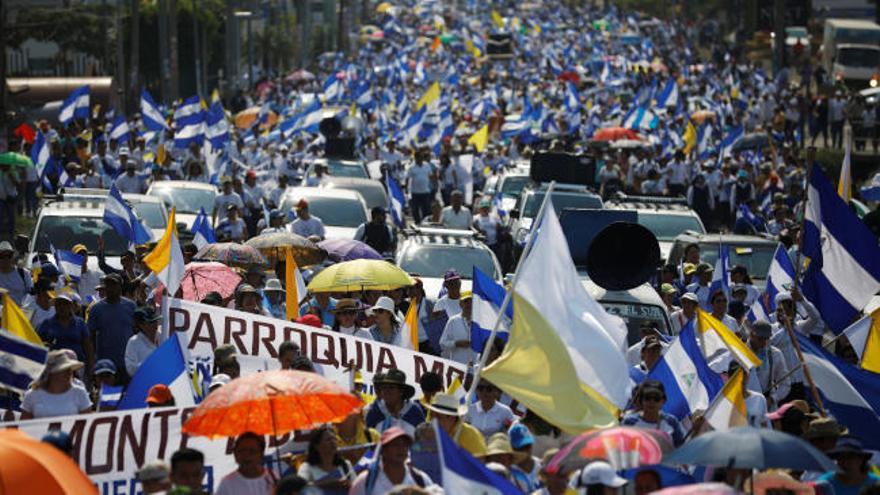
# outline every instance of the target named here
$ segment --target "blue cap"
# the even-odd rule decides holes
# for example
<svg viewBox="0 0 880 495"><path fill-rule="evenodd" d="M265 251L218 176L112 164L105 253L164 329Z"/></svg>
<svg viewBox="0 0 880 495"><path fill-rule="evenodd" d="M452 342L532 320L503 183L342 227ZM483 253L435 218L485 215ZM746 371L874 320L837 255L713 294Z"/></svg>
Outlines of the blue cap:
<svg viewBox="0 0 880 495"><path fill-rule="evenodd" d="M41 266L41 271L39 275L47 277L58 276L59 272L57 268L54 264L50 263L43 263Z"/></svg>
<svg viewBox="0 0 880 495"><path fill-rule="evenodd" d="M520 423L518 423L511 426L508 431L508 436L513 449L518 450L527 446L534 444L534 437L526 426Z"/></svg>
<svg viewBox="0 0 880 495"><path fill-rule="evenodd" d="M117 368L115 364L112 360L108 359L101 359L96 361L94 369L94 374L110 373L115 375L117 372Z"/></svg>

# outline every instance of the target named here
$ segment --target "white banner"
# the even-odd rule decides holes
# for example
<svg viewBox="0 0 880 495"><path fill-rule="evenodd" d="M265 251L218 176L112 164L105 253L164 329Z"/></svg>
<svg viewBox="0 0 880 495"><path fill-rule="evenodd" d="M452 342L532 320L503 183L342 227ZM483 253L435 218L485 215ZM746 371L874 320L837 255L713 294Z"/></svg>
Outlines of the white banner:
<svg viewBox="0 0 880 495"><path fill-rule="evenodd" d="M142 464L161 458L169 463L173 452L185 447L196 449L205 455L205 474L204 483L207 493L213 493L222 478L237 468L232 453L232 440L224 438L215 440L182 434L181 426L195 409L170 407L106 412L4 423L0 423L1 428L16 428L38 440L50 430L60 429L70 434L73 445L73 456L80 467L98 488L100 495L133 495L141 493L141 486L135 479L135 473ZM290 441L290 435L268 438L267 455L275 451L272 447Z"/></svg>
<svg viewBox="0 0 880 495"><path fill-rule="evenodd" d="M348 389L350 377L346 364L360 370L365 383L370 384L374 374L397 368L405 373L408 383L419 389L418 381L427 370L441 375L446 388L457 377L464 383L467 367L463 364L397 346L384 344L371 340L344 335L336 332L263 316L173 298L167 303L163 322L166 332L184 332L186 347L193 358L212 356L215 348L224 344L234 344L242 375L255 371L278 369L277 350L282 342L290 340L298 345L302 353L320 368L323 375Z"/></svg>

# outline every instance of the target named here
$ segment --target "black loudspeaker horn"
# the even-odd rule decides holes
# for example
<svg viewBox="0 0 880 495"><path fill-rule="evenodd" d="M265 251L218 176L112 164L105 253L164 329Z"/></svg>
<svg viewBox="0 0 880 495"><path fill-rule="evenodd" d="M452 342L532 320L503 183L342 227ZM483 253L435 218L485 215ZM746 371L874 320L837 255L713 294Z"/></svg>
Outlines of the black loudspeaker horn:
<svg viewBox="0 0 880 495"><path fill-rule="evenodd" d="M648 281L655 272L660 261L660 250L658 241L651 231L638 224L626 222L615 222L601 230L593 240L588 251L587 270L590 277L596 284L607 290L626 290L634 288Z"/></svg>
<svg viewBox="0 0 880 495"><path fill-rule="evenodd" d="M339 135L342 130L342 125L340 121L334 117L323 118L319 124L319 131L324 137L328 139L335 138Z"/></svg>

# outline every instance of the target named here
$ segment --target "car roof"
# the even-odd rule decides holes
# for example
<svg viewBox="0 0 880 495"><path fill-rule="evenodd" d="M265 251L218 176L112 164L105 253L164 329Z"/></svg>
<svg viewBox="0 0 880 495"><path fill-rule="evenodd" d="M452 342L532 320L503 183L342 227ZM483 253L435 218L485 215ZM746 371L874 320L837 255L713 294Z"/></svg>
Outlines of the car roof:
<svg viewBox="0 0 880 495"><path fill-rule="evenodd" d="M165 188L197 189L210 190L216 192L216 188L214 185L197 182L174 180L161 180L153 183L150 188L151 190L158 187Z"/></svg>
<svg viewBox="0 0 880 495"><path fill-rule="evenodd" d="M43 205L40 210L40 216L103 216L104 206L104 199L77 199L69 201L51 201Z"/></svg>
<svg viewBox="0 0 880 495"><path fill-rule="evenodd" d="M348 199L363 199L360 193L351 189L324 188L314 187L293 187L286 190L284 197L290 197L297 198L322 197Z"/></svg>
<svg viewBox="0 0 880 495"><path fill-rule="evenodd" d="M690 231L689 232L681 234L676 238L676 241L694 242L701 243L711 243L716 244L720 243L729 244L763 244L774 247L778 244L777 240L759 236L735 234L723 233L708 233L702 234Z"/></svg>
<svg viewBox="0 0 880 495"><path fill-rule="evenodd" d="M469 248L488 249L475 232L468 230L433 228L418 227L408 232L404 244L433 245L455 246Z"/></svg>
<svg viewBox="0 0 880 495"><path fill-rule="evenodd" d="M56 196L54 200L60 202L83 201L87 202L98 201L103 204L109 194L109 190L105 189L85 189L71 188L62 191L62 193ZM122 198L131 203L162 203L162 199L151 195L131 193L122 193Z"/></svg>
<svg viewBox="0 0 880 495"><path fill-rule="evenodd" d="M654 288L648 283L644 283L634 288L627 290L608 290L600 286L590 279L585 279L584 284L588 286L588 291L595 299L605 302L636 303L656 305L666 309L662 299Z"/></svg>
<svg viewBox="0 0 880 495"><path fill-rule="evenodd" d="M347 185L368 186L380 188L384 189L381 182L375 179L359 177L342 177L329 175L326 176L322 185L329 184Z"/></svg>

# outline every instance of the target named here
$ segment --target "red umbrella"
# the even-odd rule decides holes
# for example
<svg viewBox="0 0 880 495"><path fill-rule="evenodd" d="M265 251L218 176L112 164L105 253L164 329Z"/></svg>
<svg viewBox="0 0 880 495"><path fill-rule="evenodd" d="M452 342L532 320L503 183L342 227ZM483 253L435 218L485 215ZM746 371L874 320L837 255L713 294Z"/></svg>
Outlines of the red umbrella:
<svg viewBox="0 0 880 495"><path fill-rule="evenodd" d="M219 292L225 299L231 295L242 279L231 267L219 262L192 262L186 265L181 287L183 291L183 298L187 300L199 301L212 291Z"/></svg>
<svg viewBox="0 0 880 495"><path fill-rule="evenodd" d="M580 82L580 77L578 73L574 71L562 71L557 77L557 79L571 82L577 86Z"/></svg>
<svg viewBox="0 0 880 495"><path fill-rule="evenodd" d="M669 436L658 430L619 426L605 429L590 430L579 435L559 451L552 459L547 469L551 472L557 472L561 469L568 471L582 467L594 459L605 459L616 469L628 469L642 465L659 464L664 453L672 451L674 447Z"/></svg>
<svg viewBox="0 0 880 495"><path fill-rule="evenodd" d="M614 141L622 139L633 139L637 140L642 138L635 130L620 127L609 127L598 130L593 136L593 140L600 141Z"/></svg>

